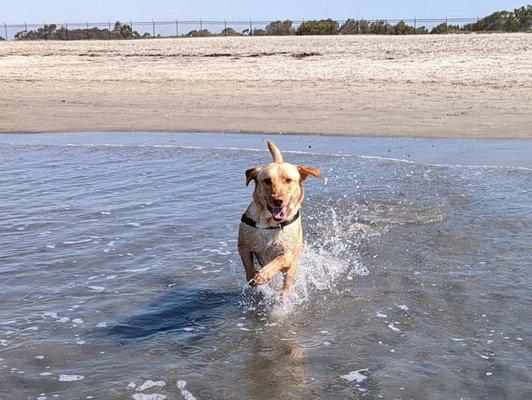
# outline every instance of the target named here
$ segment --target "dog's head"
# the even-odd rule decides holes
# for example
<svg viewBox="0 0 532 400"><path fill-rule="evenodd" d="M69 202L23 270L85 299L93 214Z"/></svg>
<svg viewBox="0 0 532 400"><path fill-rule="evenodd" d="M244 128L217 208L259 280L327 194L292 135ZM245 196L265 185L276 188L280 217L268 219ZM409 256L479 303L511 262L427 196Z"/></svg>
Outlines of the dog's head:
<svg viewBox="0 0 532 400"><path fill-rule="evenodd" d="M251 168L246 171L246 185L255 180L254 200L257 205L262 211L267 210L272 216L273 220L280 222L295 214L299 210L304 194L302 183L307 177L311 175L317 178L323 178L320 172L317 168L309 166L298 166L284 162L280 151L273 142L268 141L268 146L273 158L273 162L269 163L262 167L257 167Z"/></svg>

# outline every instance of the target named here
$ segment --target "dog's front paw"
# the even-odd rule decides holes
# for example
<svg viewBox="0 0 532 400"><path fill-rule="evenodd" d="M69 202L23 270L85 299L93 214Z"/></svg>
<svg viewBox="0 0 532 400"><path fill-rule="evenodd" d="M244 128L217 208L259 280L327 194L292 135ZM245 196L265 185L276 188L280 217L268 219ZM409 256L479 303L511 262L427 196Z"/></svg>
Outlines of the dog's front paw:
<svg viewBox="0 0 532 400"><path fill-rule="evenodd" d="M270 277L263 273L259 272L254 277L250 282L251 287L252 286L255 286L262 285L266 283L270 280Z"/></svg>

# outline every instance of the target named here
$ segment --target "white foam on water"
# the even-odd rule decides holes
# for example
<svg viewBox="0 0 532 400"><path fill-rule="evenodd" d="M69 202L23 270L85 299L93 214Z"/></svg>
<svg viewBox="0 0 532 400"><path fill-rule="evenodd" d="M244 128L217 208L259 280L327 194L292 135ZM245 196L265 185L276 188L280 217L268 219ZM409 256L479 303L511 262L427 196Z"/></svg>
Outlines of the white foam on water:
<svg viewBox="0 0 532 400"><path fill-rule="evenodd" d="M408 311L409 309L410 308L406 305L398 305L397 307L402 310L404 311Z"/></svg>
<svg viewBox="0 0 532 400"><path fill-rule="evenodd" d="M344 375L340 375L340 378L342 378L350 382L356 381L354 382L360 383L366 380L367 376L361 373L366 371L367 373L368 369L360 369L358 370L349 372L349 373Z"/></svg>
<svg viewBox="0 0 532 400"><path fill-rule="evenodd" d="M136 388L136 391L143 391L150 388L155 387L162 387L166 385L167 384L163 381L158 381L146 380L144 383Z"/></svg>
<svg viewBox="0 0 532 400"><path fill-rule="evenodd" d="M67 245L72 245L76 244L87 243L93 240L91 239L80 239L82 240L72 241L63 241L62 244Z"/></svg>
<svg viewBox="0 0 532 400"><path fill-rule="evenodd" d="M41 317L44 319L48 319L50 318L55 319L59 318L57 312L46 312L41 315Z"/></svg>
<svg viewBox="0 0 532 400"><path fill-rule="evenodd" d="M105 287L97 286L89 286L89 289L95 292L100 293L98 292L103 292L105 289Z"/></svg>
<svg viewBox="0 0 532 400"><path fill-rule="evenodd" d="M136 393L131 396L135 400L164 400L168 397L166 395L158 394L159 393L150 394Z"/></svg>
<svg viewBox="0 0 532 400"><path fill-rule="evenodd" d="M9 345L9 342L6 340L1 339L0 342L0 346L4 346L4 347Z"/></svg>
<svg viewBox="0 0 532 400"><path fill-rule="evenodd" d="M107 327L107 323L105 322L101 322L97 324L96 327L99 328L103 328Z"/></svg>
<svg viewBox="0 0 532 400"><path fill-rule="evenodd" d="M48 372L42 372L38 375L43 376L49 376L53 374L49 372Z"/></svg>
<svg viewBox="0 0 532 400"><path fill-rule="evenodd" d="M84 379L84 376L80 375L74 375L63 374L59 375L59 380L61 382L68 382L79 381Z"/></svg>
<svg viewBox="0 0 532 400"><path fill-rule="evenodd" d="M152 267L146 267L142 268L134 269L129 269L123 270L126 272L136 273L137 272L143 272L148 270ZM154 265L153 267L155 267Z"/></svg>
<svg viewBox="0 0 532 400"><path fill-rule="evenodd" d="M177 388L180 390L181 394L185 400L197 400L195 396L192 393L185 389L187 382L184 380L178 380L176 384Z"/></svg>
<svg viewBox="0 0 532 400"><path fill-rule="evenodd" d="M70 318L68 317L63 317L59 319L58 318L58 322L64 323L70 321Z"/></svg>
<svg viewBox="0 0 532 400"><path fill-rule="evenodd" d="M127 226L136 227L140 227L141 225L140 223L134 222L129 222L125 225Z"/></svg>
<svg viewBox="0 0 532 400"><path fill-rule="evenodd" d="M75 324L82 324L84 323L83 319L79 318L74 318L76 319L72 319L72 322Z"/></svg>
<svg viewBox="0 0 532 400"><path fill-rule="evenodd" d="M45 357L42 355L39 355L35 356L36 359L43 360Z"/></svg>
<svg viewBox="0 0 532 400"><path fill-rule="evenodd" d="M400 332L400 330L396 327L395 327L394 323L390 323L388 326L388 328L389 328L394 331Z"/></svg>
<svg viewBox="0 0 532 400"><path fill-rule="evenodd" d="M387 315L383 313L379 312L377 312L376 315L376 317L381 318L387 318Z"/></svg>

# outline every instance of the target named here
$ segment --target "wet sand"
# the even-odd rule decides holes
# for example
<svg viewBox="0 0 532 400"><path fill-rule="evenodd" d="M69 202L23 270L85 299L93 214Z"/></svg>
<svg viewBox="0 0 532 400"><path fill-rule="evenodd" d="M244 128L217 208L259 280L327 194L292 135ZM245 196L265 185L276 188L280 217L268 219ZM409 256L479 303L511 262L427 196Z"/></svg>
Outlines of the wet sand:
<svg viewBox="0 0 532 400"><path fill-rule="evenodd" d="M180 131L288 133L371 136L494 138L532 138L530 104L532 89L531 34L493 34L391 37L383 36L287 37L164 39L135 41L19 42L0 42L0 132L135 131Z"/></svg>

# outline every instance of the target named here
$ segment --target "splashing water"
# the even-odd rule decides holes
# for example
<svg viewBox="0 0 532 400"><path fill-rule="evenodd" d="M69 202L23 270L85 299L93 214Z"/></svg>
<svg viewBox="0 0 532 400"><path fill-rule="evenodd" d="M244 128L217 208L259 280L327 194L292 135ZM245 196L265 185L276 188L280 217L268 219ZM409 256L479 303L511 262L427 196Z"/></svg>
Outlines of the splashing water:
<svg viewBox="0 0 532 400"><path fill-rule="evenodd" d="M368 268L359 261L357 246L359 239L352 240L352 230L349 231L349 238L341 227L341 223L335 210L331 208L324 219L330 224L330 229L321 231L317 237L312 238L310 242L305 242L301 257L298 264L298 271L294 285L289 293L283 296L281 293L283 278L281 273L277 274L269 283L257 287L259 302L252 307L262 307L276 319L282 319L301 308L305 308L306 303L310 301L316 301L321 292L333 292L339 290L338 283L347 280L351 280L356 276L363 276L369 274ZM360 230L360 234L366 233L361 227L354 227ZM362 235L355 235L356 238Z"/></svg>

